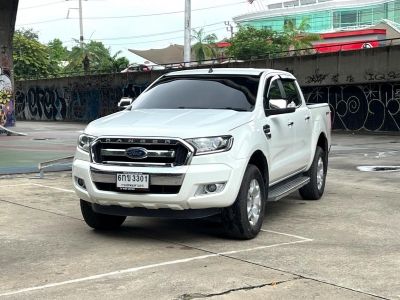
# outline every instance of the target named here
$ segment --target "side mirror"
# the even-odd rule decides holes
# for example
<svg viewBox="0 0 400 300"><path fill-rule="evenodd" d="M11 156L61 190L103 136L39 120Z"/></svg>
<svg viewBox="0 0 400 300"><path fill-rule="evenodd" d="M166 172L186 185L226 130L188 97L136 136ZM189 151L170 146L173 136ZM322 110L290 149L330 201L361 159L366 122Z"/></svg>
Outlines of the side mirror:
<svg viewBox="0 0 400 300"><path fill-rule="evenodd" d="M287 102L287 100L283 99L273 99L269 100L269 109L284 109L288 107Z"/></svg>
<svg viewBox="0 0 400 300"><path fill-rule="evenodd" d="M288 106L287 100L283 99L272 99L270 100L269 101L269 109L265 109L265 112L266 116L283 114L296 112L295 111L296 109L297 108L292 106L289 104Z"/></svg>
<svg viewBox="0 0 400 300"><path fill-rule="evenodd" d="M121 110L126 108L130 105L132 104L133 100L132 98L128 97L125 97L121 98L117 105L120 110L121 108Z"/></svg>

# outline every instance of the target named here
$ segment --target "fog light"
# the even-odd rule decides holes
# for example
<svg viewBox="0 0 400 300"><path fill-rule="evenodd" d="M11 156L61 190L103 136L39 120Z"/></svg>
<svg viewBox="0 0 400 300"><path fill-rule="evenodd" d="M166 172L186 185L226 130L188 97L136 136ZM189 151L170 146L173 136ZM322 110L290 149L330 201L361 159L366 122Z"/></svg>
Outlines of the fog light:
<svg viewBox="0 0 400 300"><path fill-rule="evenodd" d="M75 180L77 184L78 185L84 189L86 189L85 181L82 179L78 177L75 177Z"/></svg>
<svg viewBox="0 0 400 300"><path fill-rule="evenodd" d="M215 184L209 184L205 186L205 191L208 193L214 193L217 189L217 185Z"/></svg>
<svg viewBox="0 0 400 300"><path fill-rule="evenodd" d="M224 183L212 183L201 185L199 187L196 193L196 195L214 194L223 191L224 188L226 184L226 182L222 182Z"/></svg>

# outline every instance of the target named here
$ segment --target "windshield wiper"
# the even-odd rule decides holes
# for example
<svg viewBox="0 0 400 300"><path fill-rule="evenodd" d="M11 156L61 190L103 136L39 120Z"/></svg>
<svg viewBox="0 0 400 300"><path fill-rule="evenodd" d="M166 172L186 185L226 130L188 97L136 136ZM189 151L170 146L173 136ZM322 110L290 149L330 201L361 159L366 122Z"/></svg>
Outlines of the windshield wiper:
<svg viewBox="0 0 400 300"><path fill-rule="evenodd" d="M249 111L249 110L242 108L226 107L222 108L217 108L215 109L220 109L233 110L241 112L245 112Z"/></svg>

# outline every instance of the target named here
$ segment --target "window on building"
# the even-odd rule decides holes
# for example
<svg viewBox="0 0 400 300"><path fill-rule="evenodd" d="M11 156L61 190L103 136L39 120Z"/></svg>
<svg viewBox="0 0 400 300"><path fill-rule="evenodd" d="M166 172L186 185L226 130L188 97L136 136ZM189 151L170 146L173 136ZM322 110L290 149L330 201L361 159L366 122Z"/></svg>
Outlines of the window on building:
<svg viewBox="0 0 400 300"><path fill-rule="evenodd" d="M285 28L287 26L291 23L291 25L296 26L296 19L294 18L285 18L284 23Z"/></svg>
<svg viewBox="0 0 400 300"><path fill-rule="evenodd" d="M341 27L345 27L358 25L357 24L357 11L342 11L341 14Z"/></svg>
<svg viewBox="0 0 400 300"><path fill-rule="evenodd" d="M340 16L340 12L333 12L333 28L339 28L341 27Z"/></svg>

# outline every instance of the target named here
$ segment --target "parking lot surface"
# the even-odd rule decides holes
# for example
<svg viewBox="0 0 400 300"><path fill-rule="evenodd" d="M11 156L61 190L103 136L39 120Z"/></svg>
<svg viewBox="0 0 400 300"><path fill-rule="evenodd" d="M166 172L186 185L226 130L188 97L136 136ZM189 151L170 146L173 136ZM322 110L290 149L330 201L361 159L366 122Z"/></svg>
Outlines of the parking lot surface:
<svg viewBox="0 0 400 300"><path fill-rule="evenodd" d="M325 195L320 201L303 201L296 192L280 202L268 203L263 230L255 240L239 241L224 238L219 219L193 220L170 220L129 217L119 232L97 232L86 226L81 217L78 200L73 191L69 172L47 173L44 179L37 179L31 174L2 176L0 180L1 189L0 202L0 299L199 299L203 298L222 299L311 299L400 299L400 172L360 172L356 166L400 166L400 136L334 134Z"/></svg>

